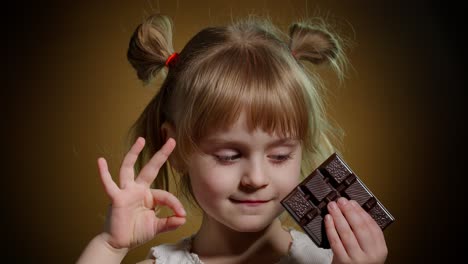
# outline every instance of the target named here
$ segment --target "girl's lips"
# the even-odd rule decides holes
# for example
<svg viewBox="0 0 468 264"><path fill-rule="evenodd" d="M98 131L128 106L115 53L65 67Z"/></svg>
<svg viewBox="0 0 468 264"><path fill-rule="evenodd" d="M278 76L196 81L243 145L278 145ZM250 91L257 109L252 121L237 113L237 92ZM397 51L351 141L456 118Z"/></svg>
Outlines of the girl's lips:
<svg viewBox="0 0 468 264"><path fill-rule="evenodd" d="M270 200L242 200L230 199L233 203L244 204L251 204L249 205L262 204L266 203Z"/></svg>

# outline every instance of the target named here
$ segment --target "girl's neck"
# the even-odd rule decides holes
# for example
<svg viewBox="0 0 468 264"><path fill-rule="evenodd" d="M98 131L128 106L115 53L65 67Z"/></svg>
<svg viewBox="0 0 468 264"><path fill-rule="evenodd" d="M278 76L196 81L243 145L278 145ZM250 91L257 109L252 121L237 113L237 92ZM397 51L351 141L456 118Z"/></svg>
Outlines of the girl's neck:
<svg viewBox="0 0 468 264"><path fill-rule="evenodd" d="M272 223L263 230L256 232L239 232L231 229L204 215L201 227L193 239L192 252L197 254L204 263L208 263L212 262L216 263L220 262L225 263L273 263L279 260L280 258L288 253L292 240L290 233L283 228L279 219L275 219Z"/></svg>

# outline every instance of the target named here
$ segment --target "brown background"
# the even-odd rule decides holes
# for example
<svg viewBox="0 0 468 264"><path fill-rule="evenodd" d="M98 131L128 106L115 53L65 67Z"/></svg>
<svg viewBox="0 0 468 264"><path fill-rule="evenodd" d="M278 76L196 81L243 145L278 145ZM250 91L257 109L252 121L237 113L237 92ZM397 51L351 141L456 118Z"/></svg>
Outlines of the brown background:
<svg viewBox="0 0 468 264"><path fill-rule="evenodd" d="M461 192L448 185L452 179L457 187L462 185L462 159L456 156L463 151L464 135L459 124L463 122L461 103L463 49L458 37L461 27L458 7L422 2L389 1L385 4L374 1L162 1L148 0L144 1L41 1L17 3L14 7L4 10L4 20L7 63L3 66L7 85L2 90L4 101L5 164L3 190L4 215L2 220L8 254L24 261L63 263L74 262L88 241L101 230L108 201L98 180L96 158L105 155L115 175L124 150L123 143L125 132L155 92L149 88L143 88L126 60L126 49L132 31L146 15L158 9L175 19L175 48L179 52L189 38L205 26L250 13L269 14L278 25L284 28L299 17L316 13L335 19L340 27L356 43L348 55L353 68L341 89L331 87L330 113L345 130L344 155L348 163L398 220L385 231L389 252L388 263L436 262L453 258L462 247L452 239L461 235ZM184 227L177 231L161 235L150 244L173 241L194 231L200 222L193 216ZM145 257L149 244L129 254L123 262L132 263ZM329 82L333 87L337 83L331 78Z"/></svg>

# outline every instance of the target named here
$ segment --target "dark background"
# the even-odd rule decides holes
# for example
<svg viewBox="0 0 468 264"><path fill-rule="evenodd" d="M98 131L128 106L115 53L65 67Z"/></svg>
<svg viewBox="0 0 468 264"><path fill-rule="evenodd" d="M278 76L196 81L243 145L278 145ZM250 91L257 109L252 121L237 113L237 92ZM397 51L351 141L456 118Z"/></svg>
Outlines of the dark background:
<svg viewBox="0 0 468 264"><path fill-rule="evenodd" d="M452 4L416 1L245 1L21 1L4 10L3 20L6 63L2 66L7 85L2 88L4 121L2 132L5 143L3 184L2 189L4 242L8 245L5 258L11 255L22 262L70 263L75 261L89 240L101 230L108 201L99 183L96 160L100 156L105 156L115 177L125 149L123 145L125 133L154 93L154 88L143 88L126 60L126 50L131 33L147 14L159 10L175 20L174 46L179 52L192 35L212 23L222 23L249 13L268 14L283 29L300 16L318 14L337 22L337 27L355 43L348 53L352 68L342 88L334 88L336 81L327 74L326 81L331 87L329 112L345 131L343 154L348 163L393 215L397 221L384 231L389 249L388 263L425 263L448 262L458 257L465 237L464 203L465 171L465 131L460 127L466 121L462 107L466 100L462 93L465 87L465 46L461 39L466 23L462 17L463 8ZM159 236L149 244L141 247L127 256L124 263L133 263L144 258L150 245L174 241L195 231L200 218L194 217L179 230Z"/></svg>

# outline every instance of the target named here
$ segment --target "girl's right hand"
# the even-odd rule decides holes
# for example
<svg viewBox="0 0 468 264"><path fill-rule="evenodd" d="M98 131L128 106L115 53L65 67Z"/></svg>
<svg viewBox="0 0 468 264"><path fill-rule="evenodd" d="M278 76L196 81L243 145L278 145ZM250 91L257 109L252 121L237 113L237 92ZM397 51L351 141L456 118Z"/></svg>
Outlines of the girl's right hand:
<svg viewBox="0 0 468 264"><path fill-rule="evenodd" d="M135 179L134 166L138 156L145 144L144 138L139 137L124 158L120 171L120 187L114 182L110 173L105 158L98 158L98 166L102 182L106 192L112 201L111 207L107 217L106 232L106 240L114 249L130 249L138 246L152 239L159 233L175 229L185 223L185 219L186 213L180 201L172 194L166 191L157 189L151 189L150 186L156 177L160 169L175 147L175 139L169 139L165 144L151 159L142 169L138 176ZM166 218L157 218L154 208L160 205L168 206L176 214Z"/></svg>

